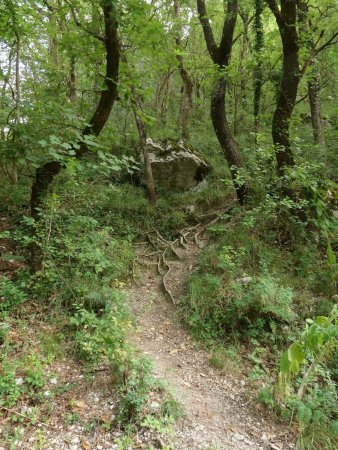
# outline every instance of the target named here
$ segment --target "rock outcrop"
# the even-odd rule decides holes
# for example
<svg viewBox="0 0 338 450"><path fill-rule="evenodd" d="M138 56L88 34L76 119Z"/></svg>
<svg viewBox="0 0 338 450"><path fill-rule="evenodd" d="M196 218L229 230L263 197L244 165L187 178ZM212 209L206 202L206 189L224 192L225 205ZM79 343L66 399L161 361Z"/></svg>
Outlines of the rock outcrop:
<svg viewBox="0 0 338 450"><path fill-rule="evenodd" d="M168 191L184 191L195 187L202 181L209 170L209 166L198 156L194 153L190 147L185 144L181 140L177 141L169 140L160 143L156 143L148 138L147 141L149 156L151 163L155 186L162 188Z"/></svg>

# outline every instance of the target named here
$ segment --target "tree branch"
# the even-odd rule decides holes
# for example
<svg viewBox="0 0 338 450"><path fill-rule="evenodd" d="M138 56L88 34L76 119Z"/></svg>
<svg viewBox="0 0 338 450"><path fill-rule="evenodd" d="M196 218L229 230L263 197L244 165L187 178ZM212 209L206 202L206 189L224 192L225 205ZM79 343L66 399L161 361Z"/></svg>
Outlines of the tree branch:
<svg viewBox="0 0 338 450"><path fill-rule="evenodd" d="M328 41L327 41L317 49L314 50L314 56L315 56L322 51L331 45L337 44L338 42L333 40L338 36L338 32L335 32Z"/></svg>
<svg viewBox="0 0 338 450"><path fill-rule="evenodd" d="M280 10L279 8L276 0L266 0L268 6L274 15L279 26L285 24Z"/></svg>
<svg viewBox="0 0 338 450"><path fill-rule="evenodd" d="M330 46L335 44L338 43L338 39L337 41L333 40L338 36L338 32L336 32L322 45L318 48L317 49L315 48L317 44L323 35L325 33L322 31L316 43L312 52L312 53L308 59L304 64L300 71L300 75L303 76L306 71L308 67L312 65L314 58L317 55L322 51L329 47Z"/></svg>
<svg viewBox="0 0 338 450"><path fill-rule="evenodd" d="M300 103L308 98L309 94L310 93L306 93L306 94L296 101L295 106L296 106Z"/></svg>
<svg viewBox="0 0 338 450"><path fill-rule="evenodd" d="M214 38L209 18L207 14L206 8L204 0L197 0L197 8L199 16L200 23L201 23L206 43L208 51L213 61L216 62L218 55L218 47Z"/></svg>
<svg viewBox="0 0 338 450"><path fill-rule="evenodd" d="M83 26L83 25L79 20L77 16L76 11L73 5L67 0L66 1L66 2L69 7L71 11L72 16L75 24L84 31L88 34L103 42L105 41L105 38L99 34L91 30L89 30Z"/></svg>
<svg viewBox="0 0 338 450"><path fill-rule="evenodd" d="M237 19L238 7L238 0L227 0L227 7L226 16L224 22L221 41L219 46L219 50L220 58L224 60L224 64L227 65L229 62L232 47L233 43L233 36L236 24Z"/></svg>

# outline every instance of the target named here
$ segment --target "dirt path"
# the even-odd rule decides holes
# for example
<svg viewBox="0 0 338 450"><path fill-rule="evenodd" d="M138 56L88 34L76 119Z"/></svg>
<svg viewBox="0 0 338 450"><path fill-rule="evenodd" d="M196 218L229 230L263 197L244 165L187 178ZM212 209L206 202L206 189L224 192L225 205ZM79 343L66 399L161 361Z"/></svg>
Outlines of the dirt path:
<svg viewBox="0 0 338 450"><path fill-rule="evenodd" d="M210 366L208 362L209 355L203 350L197 348L177 316L176 308L163 294L160 277L153 274L144 275L141 285L131 287L129 293L132 309L139 327L137 335L133 339L138 348L154 362L154 375L168 382L176 398L184 407L185 417L179 421L175 429L176 433L174 449L191 450L197 449L210 450L237 449L242 450L271 449L278 450L294 448L291 431L260 416L255 412L247 393L244 380L235 379L231 374L221 374ZM185 250L180 250L182 259L174 263L167 282L176 299L181 292L186 281L186 276L192 268L199 250L192 244Z"/></svg>

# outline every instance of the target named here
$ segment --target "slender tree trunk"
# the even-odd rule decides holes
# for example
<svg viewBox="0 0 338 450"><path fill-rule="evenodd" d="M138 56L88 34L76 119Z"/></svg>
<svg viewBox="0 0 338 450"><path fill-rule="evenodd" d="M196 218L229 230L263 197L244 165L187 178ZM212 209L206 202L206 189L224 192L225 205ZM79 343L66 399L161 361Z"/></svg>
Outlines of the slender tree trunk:
<svg viewBox="0 0 338 450"><path fill-rule="evenodd" d="M170 88L171 76L173 72L170 68L169 68L164 80L161 91L162 97L160 108L160 113L161 121L164 125L166 122L166 118L169 106Z"/></svg>
<svg viewBox="0 0 338 450"><path fill-rule="evenodd" d="M238 106L240 99L240 95L242 94L238 93L238 91L236 85L234 85L233 88L233 95L234 99L233 108L233 134L235 137L238 133Z"/></svg>
<svg viewBox="0 0 338 450"><path fill-rule="evenodd" d="M245 63L247 55L249 44L249 39L248 35L249 29L249 14L243 10L240 15L243 25L243 35L242 35L238 69L240 76L240 87L237 104L237 109L236 116L237 114L236 128L234 124L234 133L235 137L239 132L240 124L243 124L245 120L245 116L246 112L245 109L247 101L246 89L247 85L247 74L245 68Z"/></svg>
<svg viewBox="0 0 338 450"><path fill-rule="evenodd" d="M19 127L21 120L21 82L20 71L21 49L21 40L19 32L15 29L16 43L16 47L15 70L15 118L16 128L13 134L13 141L18 137L20 132ZM17 184L18 173L18 169L16 163L14 155L11 162L10 174L11 172L11 180L13 184Z"/></svg>
<svg viewBox="0 0 338 450"><path fill-rule="evenodd" d="M231 174L240 203L244 201L246 192L246 186L242 184L238 184L237 179L238 169L243 167L243 162L239 151L239 147L235 139L233 138L230 127L227 120L225 105L225 98L227 86L226 79L220 74L212 89L211 100L211 117L215 133L222 148L230 169Z"/></svg>
<svg viewBox="0 0 338 450"><path fill-rule="evenodd" d="M310 106L314 141L317 144L324 145L325 143L323 124L321 114L321 110L319 94L320 93L319 86L320 85L317 73L314 78L308 82L308 94Z"/></svg>
<svg viewBox="0 0 338 450"><path fill-rule="evenodd" d="M132 89L132 96L133 94L132 105L134 114L139 136L140 142L144 163L144 170L147 192L150 204L156 205L156 195L154 186L154 182L152 170L151 163L148 150L147 138L146 127L138 111L140 107L136 94L134 89Z"/></svg>
<svg viewBox="0 0 338 450"><path fill-rule="evenodd" d="M16 124L19 125L21 120L21 92L20 73L20 69L21 47L21 41L19 33L15 30L16 40L16 50L15 73L15 100L16 108L15 110Z"/></svg>
<svg viewBox="0 0 338 450"><path fill-rule="evenodd" d="M181 54L177 54L177 56L179 72L183 82L183 91L182 114L181 118L182 130L182 138L187 141L189 140L190 136L189 126L190 120L190 116L192 107L193 81L191 76L184 66L183 58ZM180 9L179 0L174 0L174 16L176 20L179 20L180 14ZM178 50L182 50L181 33L180 26L176 34L175 40Z"/></svg>
<svg viewBox="0 0 338 450"><path fill-rule="evenodd" d="M98 136L103 128L107 121L117 96L117 89L120 55L120 44L118 32L118 24L114 16L113 6L109 3L104 3L103 9L105 28L104 43L106 51L106 67L105 86L101 93L97 107L88 125L83 129L83 136L92 134ZM43 200L47 193L50 185L56 175L60 172L63 166L59 161L49 161L36 170L35 178L32 186L31 199L31 214L37 223ZM40 270L42 265L42 255L40 249L37 245L33 245L31 249L31 267L33 271ZM81 142L79 147L76 151L76 158L83 156L88 150L87 145Z"/></svg>
<svg viewBox="0 0 338 450"><path fill-rule="evenodd" d="M75 57L73 54L70 58L70 64L69 83L69 99L71 102L75 102L76 100L76 80L75 61Z"/></svg>
<svg viewBox="0 0 338 450"><path fill-rule="evenodd" d="M255 0L254 30L255 34L255 40L254 49L256 65L254 71L253 75L254 79L254 96L253 103L254 123L254 127L255 143L257 146L257 136L259 132L260 126L260 119L261 101L263 80L262 59L262 51L264 44L263 25L262 20L263 4L263 0Z"/></svg>
<svg viewBox="0 0 338 450"><path fill-rule="evenodd" d="M311 115L311 119L313 132L314 143L323 145L325 144L322 120L321 115L320 100L319 96L320 88L320 77L318 71L314 67L314 71L307 84ZM311 26L309 19L308 12L309 6L307 2L303 0L298 0L297 7L298 5L298 16L300 36L300 41L307 50L311 53L315 46L313 39L309 30Z"/></svg>
<svg viewBox="0 0 338 450"><path fill-rule="evenodd" d="M12 47L9 53L7 69L7 71L5 75L4 75L2 88L1 93L2 100L1 105L2 108L6 107L5 106L5 99L7 87L9 85L9 81L11 76L12 68L12 64L14 56L14 50ZM0 137L2 141L6 140L6 137L5 126L2 126L0 130Z"/></svg>
<svg viewBox="0 0 338 450"><path fill-rule="evenodd" d="M50 10L49 19L50 26L49 41L49 49L50 61L53 67L53 70L56 70L58 64L57 31L57 22L55 17L56 11L56 9L54 5L49 5L49 12Z"/></svg>
<svg viewBox="0 0 338 450"><path fill-rule="evenodd" d="M189 128L191 111L192 107L192 98L193 86L191 80L185 82L183 92L182 116L182 137L185 141L189 141L190 137L190 130Z"/></svg>

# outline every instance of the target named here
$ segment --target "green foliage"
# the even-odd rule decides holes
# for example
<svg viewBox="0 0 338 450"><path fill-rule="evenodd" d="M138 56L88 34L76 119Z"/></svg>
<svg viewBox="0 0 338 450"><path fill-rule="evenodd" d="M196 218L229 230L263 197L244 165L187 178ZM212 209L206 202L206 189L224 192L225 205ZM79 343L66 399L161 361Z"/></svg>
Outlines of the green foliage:
<svg viewBox="0 0 338 450"><path fill-rule="evenodd" d="M260 402L268 408L273 409L275 405L275 399L273 391L269 388L264 388L262 389L261 389L258 395L258 398Z"/></svg>
<svg viewBox="0 0 338 450"><path fill-rule="evenodd" d="M232 179L209 117L210 94L217 72L207 53L194 2L181 2L179 18L173 19L172 2L112 1L126 60L120 61L118 98L110 119L98 137L84 132L101 90L107 89L102 79L106 57L104 44L93 35L105 33L101 3L87 0L60 2L61 8L47 7L45 2L6 0L0 4L1 83L0 104L0 257L6 274L8 259L3 249L12 238L18 248L11 257L22 265L17 272L0 278L0 343L1 347L0 404L10 408L21 399L40 401L45 382L44 363L39 364L39 356L50 358L68 356L69 349L87 365L108 364L121 394L119 422L127 429L129 422L160 432L170 423L162 417L177 417L179 408L171 397L166 398L155 413L149 406L149 392L164 393L151 377L149 363L138 359L125 341L131 325L125 296L119 291L129 276L134 255L133 243L155 227L167 238L177 238L178 231L222 210L234 194ZM250 194L245 207L239 206L208 228L211 239L199 257L199 267L190 278L188 293L181 302L182 314L196 336L214 343L210 363L221 370L232 360L239 361L238 341L252 365L249 383L271 382L281 350L289 347L280 360L286 390L282 395L286 411L295 410L301 429L299 448L335 448L332 444L337 425L332 380L337 377L336 318L329 314L335 303L337 272L337 227L334 215L337 208L336 169L337 165L334 63L336 59L334 40L311 59L309 42L320 48L335 32L333 0L317 1L308 9L309 26L299 30L299 57L307 72L300 80L296 107L289 122L292 153L297 164L276 177L275 152L271 139L271 124L282 73L281 45L277 23L261 0L241 5L241 20L237 20L231 63L223 72L227 82L227 111L229 125L239 145L246 169L239 169L237 183L249 182ZM143 186L135 186L140 170L138 137L130 101L133 89L140 100L139 113L146 125L148 136L155 140L181 137L182 106L182 66L193 79L193 105L190 118L191 143L211 165L206 191L173 194L156 189L159 196L156 207L149 206ZM61 323L57 332L50 338L39 333L38 355L15 358L17 347L10 339L21 317L43 314L48 324ZM36 224L29 216L31 187L37 168L49 160L61 162L62 170L49 187ZM317 75L321 81L316 95L320 101L326 145L314 144L308 103L302 101ZM215 36L223 33L224 1L206 2ZM29 274L30 245L34 244L42 251L43 263L40 273ZM260 391L259 400L270 409L281 409L281 399L268 387ZM74 158L82 142L90 150L84 158ZM305 330L297 340L303 320L317 316L326 316L307 322ZM133 447L128 435L119 442L120 448ZM12 445L20 439L20 430L14 427ZM36 445L45 445L45 437L42 432ZM321 21L325 34L312 25ZM181 46L176 40L181 30Z"/></svg>
<svg viewBox="0 0 338 450"><path fill-rule="evenodd" d="M334 383L336 369L337 339L338 332L337 319L337 308L335 307L329 317L320 316L313 320L308 319L305 329L300 338L292 344L286 352L282 355L280 363L280 378L282 391L290 408L296 405L297 413L297 419L300 425L301 431L299 442L299 448L316 448L326 441L327 448L334 448L336 419L338 412L338 398Z"/></svg>
<svg viewBox="0 0 338 450"><path fill-rule="evenodd" d="M293 293L291 288L282 286L270 275L266 275L253 280L247 285L242 285L240 281L233 281L227 284L226 288L222 288L221 278L214 275L206 274L202 276L195 276L190 281L189 295L187 300L189 309L188 314L190 326L202 337L224 337L230 332L234 333L239 339L252 338L281 340L286 337L283 330L286 325L292 323L295 317L292 307ZM221 255L222 261L225 256Z"/></svg>
<svg viewBox="0 0 338 450"><path fill-rule="evenodd" d="M181 417L183 413L181 405L171 396L170 392L165 389L162 383L154 379L151 373L152 364L147 359L131 359L129 362L129 367L125 375L125 380L120 389L120 393L119 412L117 420L123 427L129 427L132 425L140 424L144 427L156 432L167 433L171 431L171 426L175 420ZM156 401L153 400L155 394ZM151 393L151 398L148 394Z"/></svg>
<svg viewBox="0 0 338 450"><path fill-rule="evenodd" d="M2 365L0 373L0 405L11 408L22 398L29 400L34 399L35 401L43 399L43 394L40 390L44 387L46 377L45 375L44 366L37 358L34 354L12 361L5 357L2 357Z"/></svg>
<svg viewBox="0 0 338 450"><path fill-rule="evenodd" d="M236 368L240 366L241 358L238 349L232 346L227 347L221 346L223 345L219 345L212 349L211 354L209 361L210 365L214 367L219 370L223 370L229 367L232 372L236 371Z"/></svg>
<svg viewBox="0 0 338 450"><path fill-rule="evenodd" d="M79 354L85 359L94 363L97 363L103 360L108 360L108 362L123 370L124 362L128 355L127 349L124 342L125 334L129 326L129 317L123 306L120 302L107 307L108 311L99 318L95 312L78 307L74 316L70 318L70 324L77 328L74 336L75 342L79 348Z"/></svg>
<svg viewBox="0 0 338 450"><path fill-rule="evenodd" d="M17 401L21 395L23 390L21 386L17 384L15 377L15 372L8 372L6 373L0 373L0 405L7 407L12 407Z"/></svg>
<svg viewBox="0 0 338 450"><path fill-rule="evenodd" d="M307 319L306 329L302 334L299 340L295 342L289 347L288 351L284 353L281 359L281 374L292 376L299 374L301 364L306 364L310 360L315 365L329 356L332 351L338 335L337 311L337 307L335 307L329 317L319 316L315 320Z"/></svg>
<svg viewBox="0 0 338 450"><path fill-rule="evenodd" d="M4 316L5 314L9 312L16 306L22 303L27 300L27 295L24 289L26 285L23 283L19 284L3 276L0 280L0 318Z"/></svg>
<svg viewBox="0 0 338 450"><path fill-rule="evenodd" d="M118 421L125 425L127 424L139 422L141 418L146 415L145 410L146 404L150 390L154 387L154 380L151 374L151 367L150 362L144 359L136 360L130 360L130 366L126 373L126 382L121 386L120 393L120 399Z"/></svg>

